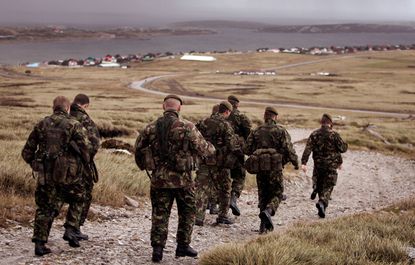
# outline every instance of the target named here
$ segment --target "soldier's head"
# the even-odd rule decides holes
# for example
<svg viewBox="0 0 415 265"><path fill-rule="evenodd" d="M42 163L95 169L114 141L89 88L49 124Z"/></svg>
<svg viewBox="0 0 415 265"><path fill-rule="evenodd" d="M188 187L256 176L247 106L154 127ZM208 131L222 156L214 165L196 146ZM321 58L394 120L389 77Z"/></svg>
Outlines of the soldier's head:
<svg viewBox="0 0 415 265"><path fill-rule="evenodd" d="M275 120L273 121L277 120L278 116L278 114L277 110L273 107L269 106L270 107L266 107L265 110L264 115L264 119L265 121L270 120Z"/></svg>
<svg viewBox="0 0 415 265"><path fill-rule="evenodd" d="M63 96L57 96L53 101L53 111L62 110L60 111L65 111L68 113L69 113L70 107L70 102L68 98Z"/></svg>
<svg viewBox="0 0 415 265"><path fill-rule="evenodd" d="M229 102L225 101L222 101L219 105L218 113L222 115L226 118L231 114L232 110L232 106Z"/></svg>
<svg viewBox="0 0 415 265"><path fill-rule="evenodd" d="M215 104L212 109L212 114L215 114L219 112L219 105L221 104Z"/></svg>
<svg viewBox="0 0 415 265"><path fill-rule="evenodd" d="M237 109L239 106L239 100L236 96L232 95L228 96L228 101L233 107L233 108Z"/></svg>
<svg viewBox="0 0 415 265"><path fill-rule="evenodd" d="M179 96L175 95L169 95L164 98L163 106L163 110L168 111L168 110L173 111L178 111L178 113L181 109L181 106L183 102L181 98Z"/></svg>
<svg viewBox="0 0 415 265"><path fill-rule="evenodd" d="M331 115L330 115L326 113L324 114L323 114L321 119L320 122L322 126L326 126L331 128L333 125L333 121Z"/></svg>
<svg viewBox="0 0 415 265"><path fill-rule="evenodd" d="M88 96L84 94L79 94L75 96L73 103L78 105L79 106L84 109L87 109L89 106L90 101Z"/></svg>

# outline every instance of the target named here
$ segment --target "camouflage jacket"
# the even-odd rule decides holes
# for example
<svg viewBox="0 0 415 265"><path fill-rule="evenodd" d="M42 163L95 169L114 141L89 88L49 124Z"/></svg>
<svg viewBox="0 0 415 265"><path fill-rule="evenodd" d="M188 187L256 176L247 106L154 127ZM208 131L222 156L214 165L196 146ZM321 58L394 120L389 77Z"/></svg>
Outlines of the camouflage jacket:
<svg viewBox="0 0 415 265"><path fill-rule="evenodd" d="M100 135L97 127L93 120L92 120L86 112L86 111L76 104L72 104L71 107L70 111L70 115L82 124L85 129L87 130L88 138L91 143L91 147L90 153L91 157L94 157L98 150L100 146Z"/></svg>
<svg viewBox="0 0 415 265"><path fill-rule="evenodd" d="M283 165L290 162L296 167L298 167L298 158L292 143L291 138L286 129L272 120L267 120L264 124L259 126L251 132L247 140L245 148L245 154L250 155L258 149L269 148L273 148L282 155Z"/></svg>
<svg viewBox="0 0 415 265"><path fill-rule="evenodd" d="M234 108L229 117L228 116L228 120L231 124L234 131L238 136L242 137L245 141L249 135L250 134L252 125L250 119L245 115L241 113L238 109Z"/></svg>
<svg viewBox="0 0 415 265"><path fill-rule="evenodd" d="M55 146L60 146L61 152L60 156L67 158L67 164L61 166L67 166L71 165L75 168L71 172L75 174L81 163L81 159L89 162L90 156L89 157L90 143L87 136L87 132L79 122L69 116L67 112L63 110L55 110L52 115L46 117L36 124L29 136L27 141L22 151L22 156L25 161L33 167L35 160L43 162L47 159L47 139L54 139L55 143ZM54 130L54 126L59 126L62 131ZM70 142L74 143L77 150L73 150ZM56 131L56 135L49 136ZM50 174L53 172L44 172ZM64 135L60 133L64 131ZM55 172L58 169L54 168Z"/></svg>
<svg viewBox="0 0 415 265"><path fill-rule="evenodd" d="M152 187L157 188L180 188L193 185L193 181L191 177L191 170L181 172L177 171L172 164L180 159L184 159L196 156L206 157L214 154L215 150L214 146L205 140L193 123L179 117L179 113L174 111L165 111L163 116L156 121L149 124L141 131L135 143L136 157L136 161L140 159L138 156L142 153L141 150L150 147L154 158L155 170L152 171L151 182ZM162 136L158 133L157 124L163 119L170 119L172 122L168 128L168 132L162 132ZM166 146L162 147L163 143L161 139L164 135L167 139Z"/></svg>
<svg viewBox="0 0 415 265"><path fill-rule="evenodd" d="M211 116L197 123L196 126L202 134L204 138L215 146L217 153L220 152L225 156L231 154L243 154L242 148L239 142L238 136L235 133L229 121L224 118L221 114L212 114Z"/></svg>
<svg viewBox="0 0 415 265"><path fill-rule="evenodd" d="M322 126L321 128L316 130L312 133L308 139L306 146L301 159L302 164L306 165L312 151L313 157L314 162L317 167L329 167L337 169L342 163L342 159L341 154L347 151L348 147L347 143L345 143L337 132L326 126Z"/></svg>

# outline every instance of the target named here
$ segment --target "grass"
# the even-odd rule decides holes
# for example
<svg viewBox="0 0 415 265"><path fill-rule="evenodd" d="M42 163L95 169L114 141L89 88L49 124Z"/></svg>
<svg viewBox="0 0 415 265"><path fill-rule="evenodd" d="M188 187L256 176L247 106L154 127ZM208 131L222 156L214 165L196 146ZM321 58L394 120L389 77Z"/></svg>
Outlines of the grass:
<svg viewBox="0 0 415 265"><path fill-rule="evenodd" d="M20 153L26 140L35 123L51 113L51 102L58 94L72 98L79 93L86 93L91 99L89 114L100 128L103 136L112 137L134 144L138 131L161 114L161 97L146 94L127 88L130 82L149 77L177 73L176 77L150 84L160 90L176 89L181 93L203 94L223 98L232 93L243 99L266 99L275 102L293 102L314 105L396 111L404 113L415 111L411 95L415 93L413 70L406 65L415 58L413 50L407 52L373 53L360 56L279 70L277 76L232 76L232 72L241 70L270 69L283 65L317 60L314 56L258 53L215 55L219 59L212 63L186 62L175 59L134 64L128 69L72 68L43 68L31 69L32 75L26 76L24 67L0 68L0 149L0 194L5 201L17 206L33 205L35 181L31 176L30 168L21 160ZM413 119L383 117L379 115L329 110L333 116L345 116L346 120L340 122L335 126L351 145L351 149L363 149L414 158L415 126ZM94 190L94 202L106 205L120 206L124 204L123 196L147 196L149 191L148 177L136 167L133 157L109 154L102 149L95 158L101 178ZM281 122L285 127L316 128L324 109L306 110L277 106ZM210 114L213 103L195 100L186 100L182 110L183 117L192 121L196 121ZM256 126L262 122L264 106L242 104L241 111L247 114ZM390 146L361 130L368 123L376 125L376 130L389 141ZM334 72L339 76L326 78L308 75L320 71ZM245 187L255 187L255 178L249 175ZM0 216L10 216L10 211L1 207ZM295 179L288 169L287 178Z"/></svg>
<svg viewBox="0 0 415 265"><path fill-rule="evenodd" d="M332 221L315 222L311 224L299 223L283 231L272 233L252 239L246 242L221 245L203 254L200 260L200 265L242 264L246 265L287 264L372 264L408 264L408 256L406 252L406 247L415 245L415 199L411 198L374 213L365 213L339 218Z"/></svg>

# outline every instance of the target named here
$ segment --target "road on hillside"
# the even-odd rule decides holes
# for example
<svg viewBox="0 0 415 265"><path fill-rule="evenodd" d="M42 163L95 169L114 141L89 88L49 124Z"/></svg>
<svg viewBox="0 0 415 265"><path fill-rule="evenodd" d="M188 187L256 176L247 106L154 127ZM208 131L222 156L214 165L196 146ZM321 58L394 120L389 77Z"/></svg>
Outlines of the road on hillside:
<svg viewBox="0 0 415 265"><path fill-rule="evenodd" d="M241 100L241 103L255 105L264 106L275 105L273 106L284 107L303 109L330 110L351 112L355 113L372 114L402 118L405 118L412 114L407 114L395 112L379 111L359 109L341 108L318 106L314 106L303 104L284 103L278 102L255 100ZM157 80L168 78L172 78L181 74L169 74L165 75L150 77L145 79L132 82L129 86L131 88L142 92L159 96L165 96L173 92L164 92L160 90L156 90L148 88L148 85ZM273 68L274 69L279 70L307 65L315 64L327 61L338 60L343 60L353 58L357 56L342 56L342 57L322 59L303 62L283 65ZM178 93L174 91L175 94L177 94L184 99L204 101L217 102L224 99L210 96L206 96L190 95L183 92ZM199 73L202 74L208 74L206 73Z"/></svg>

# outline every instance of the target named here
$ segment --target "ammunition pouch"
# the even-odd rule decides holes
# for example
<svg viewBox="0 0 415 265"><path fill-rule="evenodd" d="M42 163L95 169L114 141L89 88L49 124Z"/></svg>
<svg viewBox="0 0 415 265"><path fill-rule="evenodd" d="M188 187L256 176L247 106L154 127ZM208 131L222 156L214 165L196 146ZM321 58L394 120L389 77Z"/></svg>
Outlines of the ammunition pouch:
<svg viewBox="0 0 415 265"><path fill-rule="evenodd" d="M34 178L37 179L38 185L45 185L46 183L46 173L43 159L37 158L31 163L32 173Z"/></svg>
<svg viewBox="0 0 415 265"><path fill-rule="evenodd" d="M267 148L265 149L258 149L247 159L245 163L245 167L248 172L252 174L256 174L262 171L273 171L282 172L282 155L278 153L275 149L271 148Z"/></svg>
<svg viewBox="0 0 415 265"><path fill-rule="evenodd" d="M192 156L186 156L184 157L177 157L174 169L178 172L189 172L196 169L195 164L195 162Z"/></svg>

